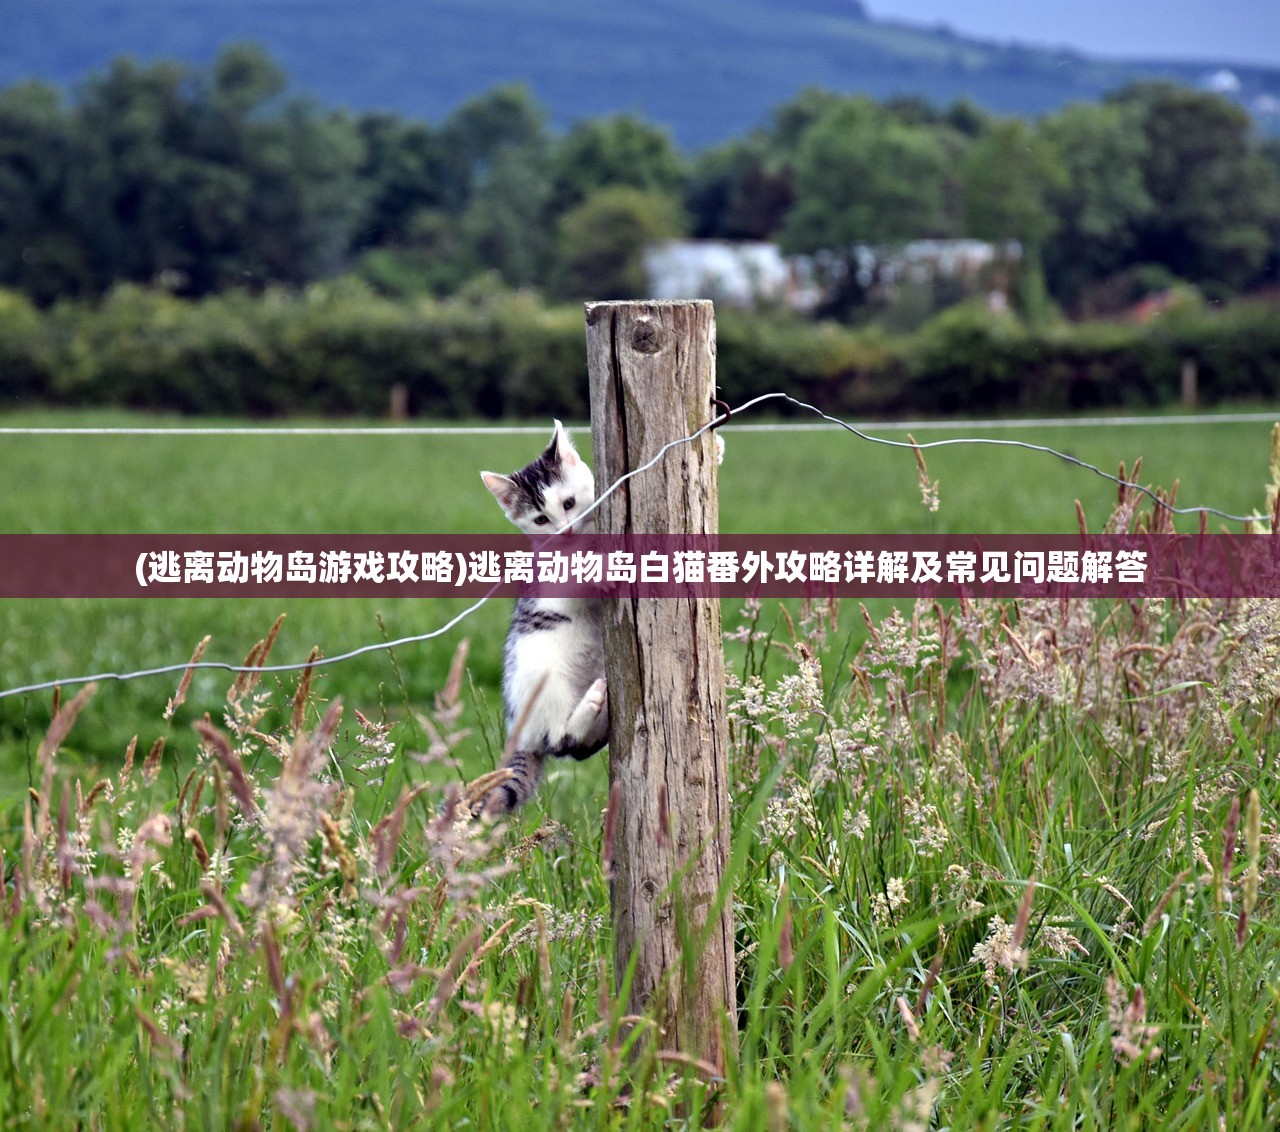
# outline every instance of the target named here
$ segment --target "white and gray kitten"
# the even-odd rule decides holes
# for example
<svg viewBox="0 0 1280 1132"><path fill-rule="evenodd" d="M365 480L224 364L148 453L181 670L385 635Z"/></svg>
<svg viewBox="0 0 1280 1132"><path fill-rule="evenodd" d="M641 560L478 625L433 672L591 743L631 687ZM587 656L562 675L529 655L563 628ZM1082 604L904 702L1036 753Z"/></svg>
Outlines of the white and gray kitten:
<svg viewBox="0 0 1280 1132"><path fill-rule="evenodd" d="M503 689L507 730L507 754L501 765L513 773L475 805L475 812L496 815L509 812L530 799L542 777L547 756L585 759L605 747L609 733L601 606L597 599L525 597L517 599L505 645ZM564 537L594 529L593 517L579 518L595 497L593 473L579 455L558 420L549 445L532 463L508 476L485 471L480 476L511 522L528 534Z"/></svg>

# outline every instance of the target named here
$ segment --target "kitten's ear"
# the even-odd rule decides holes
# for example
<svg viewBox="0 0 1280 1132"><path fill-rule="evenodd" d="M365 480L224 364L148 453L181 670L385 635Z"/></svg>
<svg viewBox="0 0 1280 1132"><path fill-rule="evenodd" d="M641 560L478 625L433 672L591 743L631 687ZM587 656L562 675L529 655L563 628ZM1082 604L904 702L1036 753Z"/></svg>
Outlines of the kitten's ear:
<svg viewBox="0 0 1280 1132"><path fill-rule="evenodd" d="M482 470L481 475L482 481L498 502L505 513L510 516L518 497L518 488L514 481L508 476Z"/></svg>
<svg viewBox="0 0 1280 1132"><path fill-rule="evenodd" d="M555 420L553 435L546 451L547 458L567 467L571 467L580 463L580 458L577 452L559 420Z"/></svg>

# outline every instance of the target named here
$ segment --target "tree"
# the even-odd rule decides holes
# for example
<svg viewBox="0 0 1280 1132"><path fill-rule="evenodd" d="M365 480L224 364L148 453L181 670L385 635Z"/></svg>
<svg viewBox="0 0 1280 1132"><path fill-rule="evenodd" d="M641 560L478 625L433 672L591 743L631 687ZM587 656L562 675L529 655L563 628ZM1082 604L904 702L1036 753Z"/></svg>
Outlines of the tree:
<svg viewBox="0 0 1280 1132"><path fill-rule="evenodd" d="M276 279L298 283L336 273L347 264L351 233L365 209L365 189L356 176L364 151L353 122L342 114L322 115L307 102L297 101L287 105L279 120L252 130L249 167L254 181L252 204L248 212L248 241L239 251L246 264L241 270L250 279L255 269L262 271L261 282ZM277 244L270 241L273 232L282 235ZM256 255L256 248L265 248L265 254Z"/></svg>
<svg viewBox="0 0 1280 1132"><path fill-rule="evenodd" d="M1054 149L1031 133L1030 129L1019 119L1006 119L996 123L972 143L963 160L964 226L969 236L996 242L1016 239L1036 255L1057 223L1047 201L1051 192L1065 182L1065 172Z"/></svg>
<svg viewBox="0 0 1280 1132"><path fill-rule="evenodd" d="M742 240L763 240L771 238L779 229L795 199L794 178L789 166L774 167L765 155L763 143L758 139L733 141L706 151L699 156L690 174L685 202L692 219L692 232L697 237Z"/></svg>
<svg viewBox="0 0 1280 1132"><path fill-rule="evenodd" d="M287 84L287 75L260 45L249 43L231 44L221 52L212 67L212 100L218 107L238 116L248 115L262 109L281 95Z"/></svg>
<svg viewBox="0 0 1280 1132"><path fill-rule="evenodd" d="M201 122L194 103L202 96L186 69L170 62L143 67L123 59L85 85L76 113L77 129L87 158L70 171L69 205L88 235L97 287L103 290L118 280L153 282L162 276L198 293L212 287L212 261L223 249L222 244L238 235L239 222L252 191L250 180L239 168L240 142L225 135L228 121L248 111L243 106ZM201 134L218 145L220 161L201 161Z"/></svg>
<svg viewBox="0 0 1280 1132"><path fill-rule="evenodd" d="M443 208L448 197L449 171L445 145L439 135L424 123L407 122L389 113L370 113L360 117L355 124L365 151L357 174L368 195L366 210L355 234L354 242L359 247L403 244L408 240L415 216L425 209Z"/></svg>
<svg viewBox="0 0 1280 1132"><path fill-rule="evenodd" d="M47 222L80 233L91 290L103 291L119 280L159 284L195 296L230 286L303 281L344 267L351 231L363 203L355 175L363 149L353 125L341 115L324 115L300 100L277 106L284 76L259 49L234 47L223 53L208 73L166 63L143 67L124 61L86 83L72 116L75 160L66 163L61 220Z"/></svg>
<svg viewBox="0 0 1280 1132"><path fill-rule="evenodd" d="M1245 111L1222 97L1165 83L1143 83L1128 88L1114 98L1116 104L1137 110L1147 144L1142 166L1144 186L1154 205L1139 229L1136 254L1140 260L1163 264L1184 279L1239 289L1255 281L1274 250L1280 229L1280 175L1251 139L1251 123Z"/></svg>
<svg viewBox="0 0 1280 1132"><path fill-rule="evenodd" d="M945 122L945 116L927 99L918 95L893 95L880 104L885 112L905 125L914 126L936 126Z"/></svg>
<svg viewBox="0 0 1280 1132"><path fill-rule="evenodd" d="M834 302L835 310L847 310L861 301L871 280L858 273L857 250L859 245L884 249L936 234L944 224L946 157L940 138L930 129L905 125L885 115L866 98L856 98L835 104L809 127L800 143L795 166L796 203L788 214L781 235L783 247L792 252L825 252L838 258L843 265L835 281L840 291Z"/></svg>
<svg viewBox="0 0 1280 1132"><path fill-rule="evenodd" d="M965 232L970 236L1000 244L1016 241L1021 245L1021 265L1018 275L1018 291L1024 313L1037 313L1045 306L1045 285L1042 257L1043 246L1056 226L1056 218L1049 205L1049 194L1065 181L1065 172L1054 149L1036 136L1019 119L1005 119L995 123L972 142L964 158L962 169Z"/></svg>
<svg viewBox="0 0 1280 1132"><path fill-rule="evenodd" d="M1050 189L1048 199L1058 223L1045 245L1044 260L1049 291L1063 302L1077 303L1086 287L1117 272L1134 260L1140 228L1151 214L1154 205L1143 181L1143 164L1147 155L1147 142L1138 114L1124 105L1076 103L1041 122L1039 136L1056 151L1067 175Z"/></svg>
<svg viewBox="0 0 1280 1132"><path fill-rule="evenodd" d="M1260 151L1263 157L1270 162L1280 175L1280 138L1271 137L1265 140L1260 147Z"/></svg>
<svg viewBox="0 0 1280 1132"><path fill-rule="evenodd" d="M952 101L944 116L944 122L959 134L971 138L979 137L992 123L992 116L976 103L965 96Z"/></svg>
<svg viewBox="0 0 1280 1132"><path fill-rule="evenodd" d="M883 115L871 101L860 98L839 104L810 127L801 143L795 169L797 199L782 233L786 246L798 252L839 251L860 244L890 246L934 234L943 217L944 150L935 134L924 128L903 125Z"/></svg>
<svg viewBox="0 0 1280 1132"><path fill-rule="evenodd" d="M465 209L477 187L482 184L489 169L502 152L509 149L537 149L548 145L545 111L523 84L510 84L497 87L462 104L444 123L440 132L448 174L445 206L459 212Z"/></svg>
<svg viewBox="0 0 1280 1132"><path fill-rule="evenodd" d="M818 121L852 101L865 102L865 99L851 100L840 94L816 86L806 88L774 110L772 129L767 133L769 157L784 163L794 162L807 133Z"/></svg>
<svg viewBox="0 0 1280 1132"><path fill-rule="evenodd" d="M0 93L0 284L23 289L39 303L51 303L60 296L90 293L95 289L94 273L83 231L69 208L67 196L70 171L84 159L72 116L54 89L41 83L26 83Z"/></svg>
<svg viewBox="0 0 1280 1132"><path fill-rule="evenodd" d="M622 114L577 123L555 148L552 164L551 209L558 215L579 204L595 191L610 186L626 186L670 196L679 196L683 191L686 179L685 166L668 133L631 115Z"/></svg>
<svg viewBox="0 0 1280 1132"><path fill-rule="evenodd" d="M670 197L617 184L598 190L561 219L558 232L563 294L572 298L598 300L642 297L646 284L642 253L651 243L678 235L677 209Z"/></svg>
<svg viewBox="0 0 1280 1132"><path fill-rule="evenodd" d="M539 145L504 148L493 160L482 185L475 194L462 220L460 228L464 244L474 261L498 272L504 281L514 286L528 286L544 282L551 268L555 252L555 229L548 203L551 190L546 154Z"/></svg>

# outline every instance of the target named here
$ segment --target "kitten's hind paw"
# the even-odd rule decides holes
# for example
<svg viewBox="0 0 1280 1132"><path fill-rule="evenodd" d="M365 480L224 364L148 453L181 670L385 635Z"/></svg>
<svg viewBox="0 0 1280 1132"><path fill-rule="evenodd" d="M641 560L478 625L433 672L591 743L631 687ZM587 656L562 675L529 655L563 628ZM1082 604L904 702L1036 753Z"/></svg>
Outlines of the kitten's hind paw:
<svg viewBox="0 0 1280 1132"><path fill-rule="evenodd" d="M473 820L493 821L513 811L519 804L518 792L510 783L516 776L509 767L500 767L470 782L462 795L462 806Z"/></svg>

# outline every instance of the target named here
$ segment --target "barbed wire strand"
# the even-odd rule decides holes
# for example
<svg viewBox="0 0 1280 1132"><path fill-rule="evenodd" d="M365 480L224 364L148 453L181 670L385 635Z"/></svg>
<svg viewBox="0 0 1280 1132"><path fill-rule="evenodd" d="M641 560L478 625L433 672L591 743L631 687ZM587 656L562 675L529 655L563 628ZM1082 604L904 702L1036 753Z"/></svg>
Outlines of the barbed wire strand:
<svg viewBox="0 0 1280 1132"><path fill-rule="evenodd" d="M1126 480L1095 465L1051 447L1018 440L981 437L950 438L925 442L898 441L872 435L807 403L785 394L772 394L811 412L867 441L893 447L922 450L950 446L979 444L992 446L1011 447L1052 455L1068 463L1089 471L1121 487L1138 491L1172 514L1185 515L1202 513L1241 523L1268 521L1269 516L1256 513L1249 515L1237 515L1209 506L1178 507L1171 504L1152 489L1141 484Z"/></svg>
<svg viewBox="0 0 1280 1132"><path fill-rule="evenodd" d="M650 460L619 477L573 521L577 524L594 512L627 481L655 466L670 449L696 440L710 430L766 401L783 400L814 414L865 441L895 448L918 450L964 445L984 445L1016 448L1051 455L1127 489L1136 490L1170 513L1184 515L1204 513L1237 523L1267 521L1268 515L1236 515L1211 506L1175 507L1150 488L1108 472L1091 463L1048 446L1018 440L982 437L951 438L925 442L897 441L869 433L784 392L762 394L717 417L688 436L664 444ZM363 646L341 653L302 662L267 665L247 665L216 661L183 662L126 672L108 672L43 681L0 690L0 699L78 685L108 681L120 682L193 670L217 670L232 673L257 672L262 674L291 672L344 662L369 653L425 642L443 635L490 601L500 586L495 585L484 595L436 630Z"/></svg>

